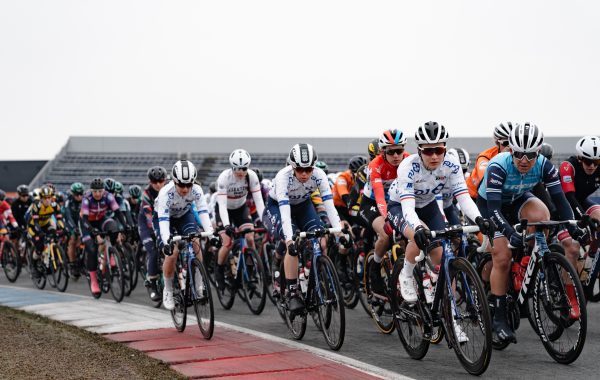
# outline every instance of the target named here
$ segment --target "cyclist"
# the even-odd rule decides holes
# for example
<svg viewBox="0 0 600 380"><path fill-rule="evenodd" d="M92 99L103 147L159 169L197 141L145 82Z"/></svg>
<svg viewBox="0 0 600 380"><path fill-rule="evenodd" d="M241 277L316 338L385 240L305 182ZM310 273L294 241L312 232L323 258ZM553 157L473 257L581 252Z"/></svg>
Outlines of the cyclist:
<svg viewBox="0 0 600 380"><path fill-rule="evenodd" d="M496 126L494 130L494 146L482 152L477 156L474 167L466 183L471 197L476 200L478 191L484 176L489 161L498 154L503 152L507 152L510 150L509 143L509 138L511 130L519 125L518 123L506 122Z"/></svg>
<svg viewBox="0 0 600 380"><path fill-rule="evenodd" d="M451 148L447 150L447 154L452 155L456 158L460 165L465 178L468 178L469 174L468 172L470 164L470 156L468 152L463 148Z"/></svg>
<svg viewBox="0 0 600 380"><path fill-rule="evenodd" d="M173 298L173 281L178 251L177 245L172 252L169 243L172 230L182 235L199 232L198 219L206 232L213 232L213 228L208 215L207 207L201 186L195 183L197 172L195 166L187 160L178 160L172 168L172 180L160 190L155 202L155 211L153 219L153 226L159 241L159 249L165 256L163 267L164 284L163 295L163 305L168 310L173 310L175 306ZM199 260L203 260L199 240L194 238L193 245L194 251ZM218 245L218 240L212 243Z"/></svg>
<svg viewBox="0 0 600 380"><path fill-rule="evenodd" d="M363 227L370 227L364 222L362 218L357 217L360 209L360 205L362 201L362 196L364 187L368 179L368 164L379 154L378 139L375 139L369 142L368 147L369 162L361 166L356 172L354 185L350 191L350 200L348 206L350 215L355 217L356 222Z"/></svg>
<svg viewBox="0 0 600 380"><path fill-rule="evenodd" d="M401 131L397 129L384 131L378 140L378 144L380 152L378 156L370 162L369 167L368 180L365 185L359 214L368 227L373 229L377 236L374 249L375 253L373 257L375 263L380 264L386 251L389 247L389 237L384 228L385 222L387 215L387 203L389 187L397 176L397 169L400 164L409 155L404 149L407 139L405 134ZM371 278L379 276L378 265L371 265Z"/></svg>
<svg viewBox="0 0 600 380"><path fill-rule="evenodd" d="M444 126L430 121L419 127L414 135L419 153L408 156L398 167L398 176L389 189L390 199L388 210L388 220L394 228L408 239L403 268L399 276L402 298L408 302L414 302L418 299L412 272L416 265L416 258L421 250L430 254L433 264L437 265L441 262L442 248L436 240L430 242L428 231L445 229L445 221L437 202L436 198L447 185L451 190L452 196L456 198L465 214L477 223L483 233L487 233L492 226L491 221L482 218L476 204L469 196L460 162L455 156L446 153L448 134ZM371 278L373 291L382 295L384 286L382 277L378 275ZM454 324L460 343L469 340L458 324ZM433 302L432 295L428 302ZM381 273L379 267L377 273Z"/></svg>
<svg viewBox="0 0 600 380"><path fill-rule="evenodd" d="M311 194L318 188L329 218L333 227L340 227L340 220L332 200L331 190L325 173L320 169L315 167L317 155L313 147L309 144L300 143L293 146L289 155L290 164L279 171L275 177L267 202L267 206L263 215L263 221L275 241L282 241L286 244L279 244L275 256L273 267L278 269L283 251L288 249L284 259L285 276L287 287L287 300L289 309L293 314L305 308L297 284L298 272L298 251L292 239L294 230L309 231L321 228L322 224L311 201Z"/></svg>
<svg viewBox="0 0 600 380"><path fill-rule="evenodd" d="M544 139L540 129L534 124L526 123L522 125L515 125L509 137L510 152L500 153L490 161L478 192L477 204L483 216L492 218L498 228L494 238L494 245L492 249L492 259L493 265L490 278L492 301L496 305L493 320L493 328L499 340L516 342L516 335L506 320L506 292L512 256L511 248L522 248L522 236L513 229L512 225L524 218L532 222L550 220L550 213L544 204L529 191L541 180L547 188L562 220L573 219L573 214L561 188L558 170L544 156L538 155ZM568 258L572 262L578 258L579 246L570 237L579 238L583 232L575 227L569 227L569 231L562 231L557 235L564 247ZM571 318L578 318L579 310L572 283L565 287L571 306Z"/></svg>
<svg viewBox="0 0 600 380"><path fill-rule="evenodd" d="M443 188L441 196L441 207L449 225L461 225L460 212L457 205L457 201L453 194L453 189L448 185ZM470 157L468 152L462 148L449 148L446 153L449 156L453 156L460 164L465 180L467 180L470 174L468 171L470 163Z"/></svg>
<svg viewBox="0 0 600 380"><path fill-rule="evenodd" d="M119 205L119 209L124 216L128 226L132 226L133 224L131 213L131 208L128 202L123 196L123 187L122 183L111 178L107 178L105 181L105 190L111 193L114 197L118 205ZM124 225L118 225L119 229L126 229ZM110 217L113 217L113 213L109 211L108 213Z"/></svg>
<svg viewBox="0 0 600 380"><path fill-rule="evenodd" d="M141 241L146 251L147 255L146 259L147 275L145 286L149 289L149 293L151 300L155 302L160 301L161 297L158 287L158 280L160 276L158 264L158 254L156 246L156 236L153 225L154 204L159 192L164 186L167 180L167 173L166 169L160 166L154 166L148 169L147 175L149 182L144 191L141 200L140 211L138 215L138 230Z"/></svg>
<svg viewBox="0 0 600 380"><path fill-rule="evenodd" d="M351 223L355 220L350 214L349 206L350 208L352 206L350 192L354 185L356 176L358 171L363 165L367 164L367 159L362 156L354 156L350 158L348 165L348 169L339 175L332 188L334 204L341 219Z"/></svg>
<svg viewBox="0 0 600 380"><path fill-rule="evenodd" d="M77 279L80 275L80 269L76 263L77 255L77 248L80 243L80 237L81 233L79 229L79 223L81 207L84 191L83 183L77 182L70 185L70 193L67 197L65 204L62 208L62 212L65 222L65 228L69 238L67 246L67 254L69 261L69 266L70 274Z"/></svg>
<svg viewBox="0 0 600 380"><path fill-rule="evenodd" d="M90 290L94 296L102 293L98 283L97 269L98 261L98 251L96 244L102 249L103 240L99 235L100 232L118 232L118 226L115 220L107 214L110 210L122 225L128 227L127 223L113 195L109 192L105 190L105 184L102 178L94 178L90 184L90 189L84 194L81 205L80 216L80 228L82 236L82 241L85 245L86 261L86 266L90 279Z"/></svg>
<svg viewBox="0 0 600 380"><path fill-rule="evenodd" d="M47 233L61 233L64 228L60 206L54 200L54 192L51 187L45 185L40 188L40 200L31 204L30 211L31 218L29 222L28 234L33 241L35 246L35 251L32 258L37 261L43 251L45 243L43 237ZM38 270L36 265L31 265L32 277L37 278L41 275Z"/></svg>
<svg viewBox="0 0 600 380"><path fill-rule="evenodd" d="M7 221L14 229L18 229L18 224L12 213L11 206L6 199L6 193L0 189L0 219L6 224Z"/></svg>
<svg viewBox="0 0 600 380"><path fill-rule="evenodd" d="M252 228L253 224L249 208L246 202L247 196L251 193L258 213L262 215L264 206L259 179L255 172L249 169L251 157L247 151L242 149L236 149L228 156L231 168L225 170L218 176L217 183L218 192L215 213L217 228L222 229L220 235L223 243L218 252L217 264L215 277L219 291L225 289L225 261L232 247L232 240L236 227L242 230ZM250 232L245 235L248 246L252 249L256 249L254 242L254 233Z"/></svg>
<svg viewBox="0 0 600 380"><path fill-rule="evenodd" d="M560 175L562 187L569 203L577 218L581 218L585 214L596 220L600 220L600 206L589 199L589 196L595 192L600 186L600 138L596 136L585 136L576 143L577 156L572 156L560 164Z"/></svg>
<svg viewBox="0 0 600 380"><path fill-rule="evenodd" d="M24 184L17 186L18 199L14 200L11 206L12 213L19 226L23 228L25 227L27 223L25 219L25 215L30 206L32 202L31 197L29 193L29 187Z"/></svg>

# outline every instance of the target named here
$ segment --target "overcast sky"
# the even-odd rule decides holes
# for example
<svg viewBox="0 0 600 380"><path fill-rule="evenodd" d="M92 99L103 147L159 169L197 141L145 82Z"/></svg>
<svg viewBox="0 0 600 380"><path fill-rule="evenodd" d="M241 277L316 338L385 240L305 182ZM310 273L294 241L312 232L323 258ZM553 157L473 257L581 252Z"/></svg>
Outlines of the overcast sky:
<svg viewBox="0 0 600 380"><path fill-rule="evenodd" d="M599 134L600 44L600 2L571 0L449 1L184 1L0 0L0 159L51 159L72 135L219 136L357 136L374 137L385 128L399 127L412 135L419 124L430 119L444 123L452 136L489 136L494 125L503 120L533 121L549 135Z"/></svg>

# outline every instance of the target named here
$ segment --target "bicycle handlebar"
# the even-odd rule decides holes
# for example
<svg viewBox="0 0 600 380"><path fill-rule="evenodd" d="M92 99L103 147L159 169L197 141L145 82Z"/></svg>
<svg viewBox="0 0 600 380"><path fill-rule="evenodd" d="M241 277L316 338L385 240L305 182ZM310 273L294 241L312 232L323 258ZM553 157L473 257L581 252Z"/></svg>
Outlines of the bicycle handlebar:
<svg viewBox="0 0 600 380"><path fill-rule="evenodd" d="M475 233L480 231L479 227L475 225L470 225L468 226L459 226L449 227L442 230L437 230L429 231L431 237L434 238L438 237L445 238L449 238L454 237L457 235ZM421 261L425 258L425 253L422 249L415 259L417 263ZM483 243L480 248L486 246L489 239L485 234Z"/></svg>
<svg viewBox="0 0 600 380"><path fill-rule="evenodd" d="M312 238L325 236L325 235L333 233L339 233L345 231L340 227L336 228L318 229L316 229L318 230L301 232L296 232L294 236L294 240L297 238L303 239L306 238Z"/></svg>
<svg viewBox="0 0 600 380"><path fill-rule="evenodd" d="M215 236L214 232L201 232L199 233L193 233L186 235L175 235L170 238L168 242L169 243L171 243L181 241L187 241L191 240L195 238L201 238Z"/></svg>

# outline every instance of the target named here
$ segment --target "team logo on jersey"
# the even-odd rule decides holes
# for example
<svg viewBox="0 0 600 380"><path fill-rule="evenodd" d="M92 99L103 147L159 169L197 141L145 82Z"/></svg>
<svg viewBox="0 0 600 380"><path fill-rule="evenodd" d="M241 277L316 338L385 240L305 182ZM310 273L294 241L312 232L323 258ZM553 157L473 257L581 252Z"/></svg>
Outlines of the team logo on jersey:
<svg viewBox="0 0 600 380"><path fill-rule="evenodd" d="M446 180L446 176L436 176L435 180L436 179L438 181Z"/></svg>
<svg viewBox="0 0 600 380"><path fill-rule="evenodd" d="M563 182L566 183L570 183L572 182L572 178L569 174L569 176L563 176Z"/></svg>

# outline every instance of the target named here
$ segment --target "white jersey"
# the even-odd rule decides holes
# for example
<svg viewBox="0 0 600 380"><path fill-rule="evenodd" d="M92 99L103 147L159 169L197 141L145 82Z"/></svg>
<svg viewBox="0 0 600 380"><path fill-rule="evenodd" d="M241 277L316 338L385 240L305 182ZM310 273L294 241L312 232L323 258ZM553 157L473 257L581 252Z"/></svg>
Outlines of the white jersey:
<svg viewBox="0 0 600 380"><path fill-rule="evenodd" d="M161 189L155 201L154 208L158 218L161 239L165 244L170 236L170 218L180 218L191 210L198 213L203 229L207 232L213 231L208 214L208 210L202 189L199 185L195 184L193 186L185 197L183 197L177 193L174 182L171 181Z"/></svg>
<svg viewBox="0 0 600 380"><path fill-rule="evenodd" d="M219 176L217 180L217 201L219 205L219 216L224 226L229 225L228 210L238 209L246 204L248 192L251 193L259 215L262 215L264 208L264 202L262 197L261 186L256 173L252 170L247 170L247 175L240 179L235 176L232 169L225 169Z"/></svg>
<svg viewBox="0 0 600 380"><path fill-rule="evenodd" d="M330 185L327 177L323 170L315 167L310 178L303 184L295 177L293 167L287 166L278 172L274 179L271 189L269 193L269 197L278 202L280 210L284 235L286 240L291 240L293 233L291 219L291 210L289 206L297 205L307 200L311 200L311 194L318 189L326 209L328 218L334 228L340 227L340 219L333 203L333 197Z"/></svg>
<svg viewBox="0 0 600 380"><path fill-rule="evenodd" d="M401 203L404 217L413 228L421 224L414 208L422 208L435 200L437 196L443 196L445 192L444 206L450 203L455 196L464 212L473 220L480 214L475 204L469 196L461 167L456 157L447 154L443 161L437 169L431 171L426 169L418 154L413 154L403 160L398 169L398 175L389 189L390 200Z"/></svg>

